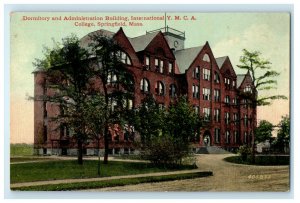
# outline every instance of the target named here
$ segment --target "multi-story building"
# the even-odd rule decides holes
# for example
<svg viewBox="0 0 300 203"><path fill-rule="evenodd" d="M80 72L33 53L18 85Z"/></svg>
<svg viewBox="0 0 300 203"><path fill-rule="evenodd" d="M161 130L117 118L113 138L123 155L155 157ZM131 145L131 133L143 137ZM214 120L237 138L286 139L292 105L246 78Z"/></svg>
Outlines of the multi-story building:
<svg viewBox="0 0 300 203"><path fill-rule="evenodd" d="M256 126L256 116L248 101L239 93L251 91L252 78L249 73L242 75L236 74L228 56L215 58L208 42L201 46L185 48L184 44L185 38L185 33L166 26L165 28L148 32L144 35L132 38L125 35L122 28L116 33L104 30L99 30L84 36L81 40L81 46L87 47L91 40L90 36L96 32L100 33L116 40L123 50L122 59L133 76L135 86L134 91L134 99L128 103L133 107L138 107L147 94L152 94L159 105L166 108L177 100L178 95L185 95L196 112L202 116L206 124L193 141L194 148L199 148L203 146L218 146L228 149L236 148L242 144L250 144L252 134L253 122ZM59 124L49 121L47 118L59 113L59 108L57 104L41 101L34 101L34 142L37 154L76 154L76 143L70 135L70 130L66 129L55 130ZM126 135L134 131L127 126L121 127L117 125L110 130L112 138L109 145L112 153L128 153L133 152L133 137ZM51 90L46 88L46 80L45 73L41 70L34 70L35 96L51 94ZM84 152L89 155L97 154L96 143L90 139L84 146ZM99 148L103 148L102 141Z"/></svg>

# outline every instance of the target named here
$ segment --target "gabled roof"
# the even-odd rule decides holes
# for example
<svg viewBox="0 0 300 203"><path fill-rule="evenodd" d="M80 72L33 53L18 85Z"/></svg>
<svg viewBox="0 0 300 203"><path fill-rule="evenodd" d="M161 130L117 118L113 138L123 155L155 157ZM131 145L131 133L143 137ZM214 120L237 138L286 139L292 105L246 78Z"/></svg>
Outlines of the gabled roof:
<svg viewBox="0 0 300 203"><path fill-rule="evenodd" d="M224 56L222 57L216 58L216 61L219 68L220 69L228 56Z"/></svg>
<svg viewBox="0 0 300 203"><path fill-rule="evenodd" d="M148 33L145 35L140 36L132 38L128 38L133 47L135 51L136 52L143 51L147 46L159 32L158 30L158 32Z"/></svg>
<svg viewBox="0 0 300 203"><path fill-rule="evenodd" d="M199 47L194 47L181 50L175 51L175 54L176 62L181 73L185 73L185 70L187 70L193 62L197 56L204 46L197 46Z"/></svg>
<svg viewBox="0 0 300 203"><path fill-rule="evenodd" d="M237 87L239 88L243 81L244 81L246 74L238 74L237 77Z"/></svg>

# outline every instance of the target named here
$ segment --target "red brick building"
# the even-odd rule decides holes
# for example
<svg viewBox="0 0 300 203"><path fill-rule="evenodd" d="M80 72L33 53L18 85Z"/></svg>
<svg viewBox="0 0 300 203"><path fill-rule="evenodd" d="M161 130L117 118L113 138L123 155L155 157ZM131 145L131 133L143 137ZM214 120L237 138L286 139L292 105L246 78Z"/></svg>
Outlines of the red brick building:
<svg viewBox="0 0 300 203"><path fill-rule="evenodd" d="M121 27L118 32L114 33L104 30L97 31L116 40L123 49L122 60L127 66L134 79L134 99L128 103L133 107L138 107L147 94L152 93L159 105L166 108L175 101L179 95L186 95L189 101L196 111L203 117L207 124L200 132L193 144L196 150L204 145L219 146L226 149L236 148L242 144L251 143L252 129L252 122L256 122L256 116L252 115L252 110L240 93L250 91L252 79L249 74L237 75L228 56L215 58L208 42L201 46L189 48L184 47L185 33L167 27L149 32L144 35L132 38L125 35ZM37 154L76 154L76 142L71 138L69 130L64 129L56 130L59 125L46 119L59 113L59 108L57 104L35 100L34 107L34 143ZM134 129L127 127L121 130L119 126L114 126L110 129L112 140L109 145L112 153L130 153L134 151L133 140L126 137L126 132L133 133ZM35 96L48 95L54 93L45 86L46 80L45 73L39 70L34 71ZM86 154L91 155L97 154L96 143L90 139L84 146ZM81 46L86 47L90 41L90 33L81 39ZM118 134L118 140L114 139ZM103 150L102 141L100 145Z"/></svg>

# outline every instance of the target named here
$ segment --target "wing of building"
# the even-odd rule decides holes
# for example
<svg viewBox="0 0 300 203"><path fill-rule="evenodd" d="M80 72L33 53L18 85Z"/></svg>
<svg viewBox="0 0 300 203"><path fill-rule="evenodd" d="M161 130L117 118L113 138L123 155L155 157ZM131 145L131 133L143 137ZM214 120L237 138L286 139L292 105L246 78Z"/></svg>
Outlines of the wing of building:
<svg viewBox="0 0 300 203"><path fill-rule="evenodd" d="M256 122L256 117L247 101L240 92L251 91L252 80L250 74L237 75L228 56L215 57L208 42L200 46L188 48L184 47L185 33L169 27L148 32L144 35L135 37L127 37L122 28L115 33L104 30L99 30L84 36L81 40L81 46L87 47L91 40L90 35L96 32L116 40L124 51L124 62L134 78L134 98L130 103L132 107L138 107L147 94L152 94L159 105L164 108L168 108L181 95L187 96L188 100L198 114L203 117L207 125L199 132L191 142L196 150L204 146L217 146L229 150L235 149L244 144L250 144L252 134L252 122ZM66 129L55 130L56 125L47 118L60 112L56 104L40 101L34 101L34 142L37 154L76 155L76 142L72 141L70 130ZM112 138L110 144L111 153L133 153L135 149L133 143L135 138L126 136L123 129L128 130L129 126L121 127L116 126L111 132ZM35 95L44 95L49 93L46 85L46 76L43 71L35 70L34 75ZM91 140L85 144L85 153L90 156L98 153L95 141ZM134 130L130 132L134 134Z"/></svg>

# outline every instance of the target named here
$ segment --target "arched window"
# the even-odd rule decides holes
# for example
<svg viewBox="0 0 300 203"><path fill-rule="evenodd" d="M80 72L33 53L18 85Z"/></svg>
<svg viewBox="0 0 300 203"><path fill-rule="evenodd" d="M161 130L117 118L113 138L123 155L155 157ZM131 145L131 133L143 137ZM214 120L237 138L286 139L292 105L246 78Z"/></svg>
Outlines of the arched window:
<svg viewBox="0 0 300 203"><path fill-rule="evenodd" d="M203 59L203 61L210 62L210 58L208 54L204 54Z"/></svg>
<svg viewBox="0 0 300 203"><path fill-rule="evenodd" d="M176 97L176 86L173 84L171 84L169 89L169 93L170 97Z"/></svg>
<svg viewBox="0 0 300 203"><path fill-rule="evenodd" d="M140 88L141 92L142 92L146 93L150 91L150 85L149 81L145 78L143 78L140 83Z"/></svg>
<svg viewBox="0 0 300 203"><path fill-rule="evenodd" d="M161 81L157 81L156 85L155 86L155 90L157 95L164 95L164 85Z"/></svg>

